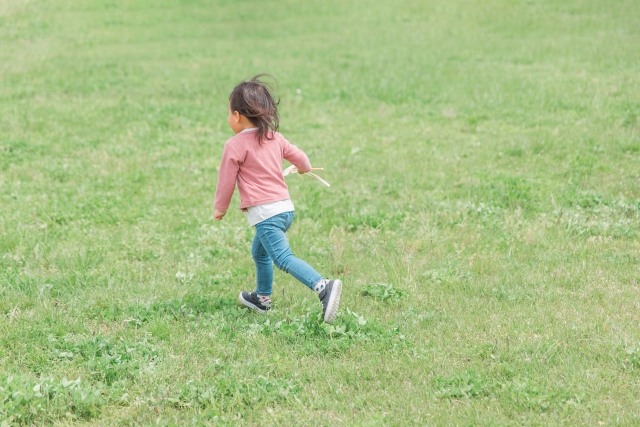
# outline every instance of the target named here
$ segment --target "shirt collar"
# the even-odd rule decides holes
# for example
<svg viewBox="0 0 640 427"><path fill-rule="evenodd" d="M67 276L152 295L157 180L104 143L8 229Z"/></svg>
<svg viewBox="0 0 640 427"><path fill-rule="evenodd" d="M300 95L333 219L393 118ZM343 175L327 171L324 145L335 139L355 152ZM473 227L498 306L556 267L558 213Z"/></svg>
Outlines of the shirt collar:
<svg viewBox="0 0 640 427"><path fill-rule="evenodd" d="M252 128L247 128L241 131L240 133L242 133L252 131L258 130L257 126Z"/></svg>

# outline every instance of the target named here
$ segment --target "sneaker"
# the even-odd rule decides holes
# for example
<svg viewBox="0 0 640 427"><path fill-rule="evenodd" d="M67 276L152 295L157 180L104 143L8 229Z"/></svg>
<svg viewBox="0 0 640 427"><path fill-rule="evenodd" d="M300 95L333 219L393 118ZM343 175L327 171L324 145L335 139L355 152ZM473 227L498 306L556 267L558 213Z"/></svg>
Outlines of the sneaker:
<svg viewBox="0 0 640 427"><path fill-rule="evenodd" d="M263 313L271 309L270 304L264 304L258 296L256 292L241 292L239 295L239 301L246 306L259 312L259 313Z"/></svg>
<svg viewBox="0 0 640 427"><path fill-rule="evenodd" d="M323 306L324 320L327 323L332 323L336 316L337 316L339 303L342 289L342 282L338 279L333 280L328 280L323 290L318 295Z"/></svg>

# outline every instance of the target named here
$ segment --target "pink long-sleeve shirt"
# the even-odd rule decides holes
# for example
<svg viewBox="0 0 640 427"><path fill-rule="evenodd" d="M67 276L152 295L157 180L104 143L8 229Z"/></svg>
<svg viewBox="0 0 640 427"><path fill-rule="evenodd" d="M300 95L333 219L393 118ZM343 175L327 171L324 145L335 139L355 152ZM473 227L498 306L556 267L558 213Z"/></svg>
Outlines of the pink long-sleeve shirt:
<svg viewBox="0 0 640 427"><path fill-rule="evenodd" d="M214 206L218 211L227 211L237 182L241 199L240 209L244 210L249 207L285 200L290 198L287 185L282 174L282 160L286 159L302 171L308 171L312 167L306 153L289 143L279 132L270 132L271 140L266 139L260 144L256 137L256 131L246 131L237 134L225 143L221 163L219 170Z"/></svg>

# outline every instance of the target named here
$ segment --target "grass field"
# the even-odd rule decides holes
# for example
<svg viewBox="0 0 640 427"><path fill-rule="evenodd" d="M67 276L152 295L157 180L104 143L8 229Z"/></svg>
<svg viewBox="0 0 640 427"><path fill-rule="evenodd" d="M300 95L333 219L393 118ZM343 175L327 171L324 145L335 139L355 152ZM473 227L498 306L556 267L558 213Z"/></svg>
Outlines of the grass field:
<svg viewBox="0 0 640 427"><path fill-rule="evenodd" d="M0 425L363 425L640 425L640 5L639 1L557 0L242 1L0 0ZM232 134L226 122L228 94L236 83L261 71L279 79L283 135L306 151L332 186L329 190L306 177L287 177L297 217L288 235L294 251L328 277L341 277L345 284L340 315L332 326L320 323L318 298L283 272L276 272L273 313L263 317L238 307L236 294L254 287L254 269L249 250L253 232L234 202L223 222L212 222L212 204L222 146Z"/></svg>

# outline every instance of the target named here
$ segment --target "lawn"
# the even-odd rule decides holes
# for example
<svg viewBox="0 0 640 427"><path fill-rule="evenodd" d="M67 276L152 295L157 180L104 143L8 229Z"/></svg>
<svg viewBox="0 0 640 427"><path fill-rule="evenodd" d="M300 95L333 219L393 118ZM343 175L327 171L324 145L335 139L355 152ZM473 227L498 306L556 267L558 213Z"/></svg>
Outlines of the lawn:
<svg viewBox="0 0 640 427"><path fill-rule="evenodd" d="M0 0L0 424L65 426L290 425L640 425L640 3L636 1L556 0L241 1L203 0ZM261 71L273 74L279 83L282 134L307 152L331 188L302 176L286 177L297 215L288 237L294 252L329 277L340 277L345 284L339 317L330 325L321 323L318 297L286 274L276 271L272 313L260 316L237 305L238 292L254 288L254 268L249 251L253 233L239 209L237 193L223 222L212 221L212 205L223 144L232 134L226 122L228 95L236 83Z"/></svg>

